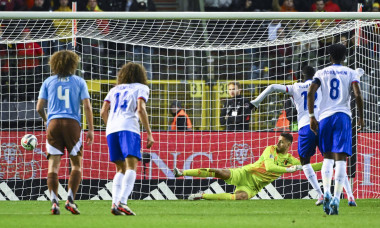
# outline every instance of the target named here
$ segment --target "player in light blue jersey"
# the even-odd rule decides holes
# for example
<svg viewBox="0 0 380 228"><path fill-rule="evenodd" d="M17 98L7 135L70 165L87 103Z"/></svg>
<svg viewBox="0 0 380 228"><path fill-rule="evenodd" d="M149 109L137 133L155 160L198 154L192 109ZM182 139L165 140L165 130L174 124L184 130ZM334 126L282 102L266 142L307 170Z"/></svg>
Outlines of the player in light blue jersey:
<svg viewBox="0 0 380 228"><path fill-rule="evenodd" d="M150 127L146 110L146 105L149 95L149 88L147 85L147 78L145 69L142 65L130 62L122 67L117 76L117 85L109 91L104 101L101 112L101 116L106 125L106 130L107 142L109 149L110 161L115 163L117 171L113 180L111 213L115 215L136 215L127 205L127 200L133 189L136 177L136 173L138 162L141 158L141 140L139 118L147 133L147 143L146 147L149 148L153 145L154 141Z"/></svg>
<svg viewBox="0 0 380 228"><path fill-rule="evenodd" d="M44 81L41 87L36 109L43 120L47 127L47 139L46 143L47 153L47 157L49 161L47 182L49 191L51 195L52 207L51 212L54 216L60 214L58 194L58 174L61 158L66 148L70 156L71 166L71 170L68 185L68 197L64 207L73 214L80 214L77 205L73 202L81 180L81 164L83 151L82 142L81 117L80 111L81 107L81 103L83 103L85 113L89 129L87 133L86 142L92 144L94 135L93 118L91 103L86 83L83 79L74 74L77 68L79 61L79 57L74 52L63 50L53 54L50 60L51 70L55 74ZM48 107L46 115L44 108L46 101Z"/></svg>
<svg viewBox="0 0 380 228"><path fill-rule="evenodd" d="M326 214L338 214L339 204L343 186L347 178L346 169L346 157L352 155L352 140L351 111L350 106L351 90L353 90L359 113L358 131L364 126L363 107L363 100L359 86L360 76L357 72L340 64L345 60L346 48L343 44L334 44L329 47L330 59L333 65L317 71L308 92L308 104L311 130L317 133L319 127L319 148L324 155L324 160L322 170L322 176L324 191L324 198L323 207ZM319 126L314 111L314 98L316 91L321 87L322 99L319 111ZM334 197L332 197L330 191L334 161L335 163L335 178Z"/></svg>

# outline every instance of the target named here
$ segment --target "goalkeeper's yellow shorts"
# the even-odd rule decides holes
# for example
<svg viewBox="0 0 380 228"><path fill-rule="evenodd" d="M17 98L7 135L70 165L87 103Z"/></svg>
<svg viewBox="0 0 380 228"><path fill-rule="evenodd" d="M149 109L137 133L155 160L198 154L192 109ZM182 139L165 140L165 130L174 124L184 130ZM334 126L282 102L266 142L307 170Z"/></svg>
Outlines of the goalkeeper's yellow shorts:
<svg viewBox="0 0 380 228"><path fill-rule="evenodd" d="M228 184L236 186L235 190L235 194L238 191L242 191L247 193L249 199L253 197L259 192L258 188L255 183L256 181L252 175L242 168L231 168L233 169L229 169L231 174L230 178L224 182Z"/></svg>

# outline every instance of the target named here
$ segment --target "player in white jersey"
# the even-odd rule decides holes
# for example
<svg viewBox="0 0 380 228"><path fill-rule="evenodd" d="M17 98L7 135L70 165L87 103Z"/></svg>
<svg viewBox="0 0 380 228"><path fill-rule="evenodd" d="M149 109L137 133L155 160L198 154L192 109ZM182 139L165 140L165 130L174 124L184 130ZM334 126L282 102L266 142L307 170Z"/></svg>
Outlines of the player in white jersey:
<svg viewBox="0 0 380 228"><path fill-rule="evenodd" d="M141 142L139 118L147 132L147 148L150 148L154 142L149 124L148 117L146 110L146 105L149 95L149 89L147 85L147 78L145 69L142 65L130 62L122 67L117 76L117 85L109 91L104 101L101 112L101 116L106 125L107 142L109 147L110 161L116 164L117 171L113 180L111 213L115 215L136 215L127 205L127 200L133 189L136 177L136 172L138 161L141 160Z"/></svg>
<svg viewBox="0 0 380 228"><path fill-rule="evenodd" d="M251 104L258 108L259 104L272 92L282 92L292 96L292 100L295 105L297 110L298 132L299 135L298 140L298 151L303 170L309 182L318 194L318 199L316 203L317 207L323 203L323 194L320 187L315 173L310 164L310 158L315 154L318 138L310 129L310 123L307 105L307 92L312 81L315 71L313 67L309 66L305 66L302 70L302 83L296 83L292 85L287 85L287 86L275 84L271 85L260 94L255 100L251 101ZM319 89L315 96L315 113L318 118L318 108L322 99L320 91ZM348 195L352 196L351 204L355 204L356 205L352 195L352 191L347 178L344 187Z"/></svg>
<svg viewBox="0 0 380 228"><path fill-rule="evenodd" d="M323 207L326 214L338 214L339 203L344 183L347 178L346 169L346 157L352 155L352 129L351 125L350 94L351 90L353 90L360 117L358 122L359 130L364 126L363 107L363 100L359 85L359 74L355 71L340 64L345 60L346 48L343 44L334 44L329 47L330 59L333 65L325 68L316 72L308 93L308 104L310 120L310 127L317 135L318 127L318 123L314 111L314 95L320 87L322 94L322 99L319 111L319 149L324 155L324 160L322 170L322 176L324 191L324 200ZM331 196L330 190L334 161L336 166L335 171L335 178L334 197Z"/></svg>
<svg viewBox="0 0 380 228"><path fill-rule="evenodd" d="M314 155L316 151L317 141L317 136L310 130L308 113L307 106L307 92L310 85L315 72L314 68L310 66L305 66L302 70L302 80L303 82L285 86L285 85L274 84L265 89L255 100L251 101L251 104L258 108L259 104L264 100L266 96L273 92L280 92L285 93L292 96L292 100L296 107L297 112L298 130L299 135L298 140L298 152L304 173L312 186L318 193L318 200L315 205L320 205L323 199L322 191L321 190L315 173L310 163L310 158ZM320 90L315 96L315 105L317 111L321 100L320 97Z"/></svg>

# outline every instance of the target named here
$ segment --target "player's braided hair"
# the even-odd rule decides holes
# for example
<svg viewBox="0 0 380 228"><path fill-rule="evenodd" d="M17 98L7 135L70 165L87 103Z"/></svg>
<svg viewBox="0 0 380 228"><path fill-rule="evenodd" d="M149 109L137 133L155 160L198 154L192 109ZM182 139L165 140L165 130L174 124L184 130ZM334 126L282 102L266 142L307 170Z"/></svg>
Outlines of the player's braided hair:
<svg viewBox="0 0 380 228"><path fill-rule="evenodd" d="M347 49L346 48L343 44L339 44L337 43L338 44L334 44L329 47L329 53L331 58L334 63L341 63L345 58Z"/></svg>

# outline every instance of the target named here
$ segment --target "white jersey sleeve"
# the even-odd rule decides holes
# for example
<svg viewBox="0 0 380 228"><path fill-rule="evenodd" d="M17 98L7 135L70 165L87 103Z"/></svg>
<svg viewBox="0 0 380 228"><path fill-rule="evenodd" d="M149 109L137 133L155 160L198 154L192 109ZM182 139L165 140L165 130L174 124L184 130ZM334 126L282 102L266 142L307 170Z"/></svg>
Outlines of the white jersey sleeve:
<svg viewBox="0 0 380 228"><path fill-rule="evenodd" d="M145 102L148 102L149 94L150 90L149 92L149 87L147 86L143 86L143 85L138 89L137 96L138 96L137 99L141 99L140 98L145 100Z"/></svg>
<svg viewBox="0 0 380 228"><path fill-rule="evenodd" d="M285 93L287 90L286 86L277 84L273 84L269 86L256 98L256 99L250 102L253 105L257 108L258 108L260 103L270 94L274 92L281 92Z"/></svg>
<svg viewBox="0 0 380 228"><path fill-rule="evenodd" d="M332 65L316 72L314 79L318 79L320 83L320 87L322 94L322 99L321 103L319 116L319 120L321 120L339 112L345 113L351 117L350 101L351 95L351 84L354 82L360 83L360 75L355 71L347 67L337 64Z"/></svg>

